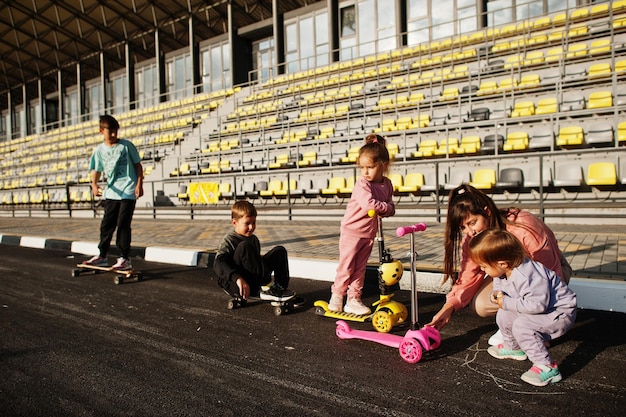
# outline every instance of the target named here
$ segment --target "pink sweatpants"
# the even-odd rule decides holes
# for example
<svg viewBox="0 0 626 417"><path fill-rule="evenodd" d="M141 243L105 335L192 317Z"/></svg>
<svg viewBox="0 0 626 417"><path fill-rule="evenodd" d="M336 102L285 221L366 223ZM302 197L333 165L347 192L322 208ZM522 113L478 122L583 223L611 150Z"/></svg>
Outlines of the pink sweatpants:
<svg viewBox="0 0 626 417"><path fill-rule="evenodd" d="M362 291L364 284L367 262L371 254L374 239L349 236L341 233L339 241L339 262L335 279L331 289L332 292L343 297L347 292L348 298L356 297L361 298Z"/></svg>

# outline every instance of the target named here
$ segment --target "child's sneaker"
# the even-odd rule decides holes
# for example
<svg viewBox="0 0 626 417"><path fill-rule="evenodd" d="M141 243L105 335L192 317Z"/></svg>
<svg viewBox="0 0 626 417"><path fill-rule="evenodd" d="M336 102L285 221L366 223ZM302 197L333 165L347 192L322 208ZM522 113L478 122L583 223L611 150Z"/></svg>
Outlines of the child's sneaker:
<svg viewBox="0 0 626 417"><path fill-rule="evenodd" d="M98 255L91 257L90 259L83 262L84 265L107 267L108 265L108 260Z"/></svg>
<svg viewBox="0 0 626 417"><path fill-rule="evenodd" d="M283 288L280 284L274 283L269 287L262 287L260 294L260 298L264 300L279 301L286 301L294 297L296 293L291 290Z"/></svg>
<svg viewBox="0 0 626 417"><path fill-rule="evenodd" d="M343 296L336 294L333 293L328 304L328 308L330 311L337 312L342 312L343 310Z"/></svg>
<svg viewBox="0 0 626 417"><path fill-rule="evenodd" d="M491 346L497 346L504 343L503 337L501 331L499 330L489 338L488 343Z"/></svg>
<svg viewBox="0 0 626 417"><path fill-rule="evenodd" d="M488 353L495 358L500 359L512 359L522 361L527 359L527 356L523 350L517 350L505 348L504 344L500 344L496 346L492 346L487 349Z"/></svg>
<svg viewBox="0 0 626 417"><path fill-rule="evenodd" d="M130 270L132 269L132 265L130 259L122 258L124 257L119 257L116 262L112 267L112 269L117 270Z"/></svg>
<svg viewBox="0 0 626 417"><path fill-rule="evenodd" d="M526 372L522 374L521 379L526 382L532 385L537 386L545 386L551 383L555 383L561 381L562 377L557 365L554 361L551 366L541 365L534 365Z"/></svg>
<svg viewBox="0 0 626 417"><path fill-rule="evenodd" d="M370 308L363 304L360 298L353 297L348 299L344 308L344 312L359 315L367 315L371 313Z"/></svg>

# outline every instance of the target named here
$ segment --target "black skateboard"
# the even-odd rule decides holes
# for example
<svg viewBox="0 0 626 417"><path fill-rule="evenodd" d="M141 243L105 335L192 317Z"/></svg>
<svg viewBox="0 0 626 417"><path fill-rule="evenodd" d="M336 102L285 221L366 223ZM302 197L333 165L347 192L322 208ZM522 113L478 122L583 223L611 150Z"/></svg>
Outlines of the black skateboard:
<svg viewBox="0 0 626 417"><path fill-rule="evenodd" d="M285 300L279 301L263 299L257 296L251 297L247 300L240 297L234 297L229 300L227 306L228 309L236 309L244 307L252 300L259 302L266 302L270 303L276 316L279 316L297 308L302 306L305 302L304 298L295 294L290 298Z"/></svg>
<svg viewBox="0 0 626 417"><path fill-rule="evenodd" d="M131 270L118 270L111 267L107 267L84 264L77 264L75 269L72 270L72 277L79 277L81 273L88 272L95 274L103 272L108 272L116 274L114 278L114 284L118 285L123 284L126 280L131 279L138 282L142 280L143 276L142 272L130 269Z"/></svg>

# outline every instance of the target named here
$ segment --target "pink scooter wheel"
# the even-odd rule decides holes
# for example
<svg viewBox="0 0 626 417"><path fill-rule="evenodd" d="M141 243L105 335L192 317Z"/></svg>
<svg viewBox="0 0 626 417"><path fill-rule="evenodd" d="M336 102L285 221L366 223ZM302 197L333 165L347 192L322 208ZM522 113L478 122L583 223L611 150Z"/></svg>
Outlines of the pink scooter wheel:
<svg viewBox="0 0 626 417"><path fill-rule="evenodd" d="M417 340L413 338L404 338L399 346L399 352L401 357L407 362L411 363L415 363L419 362L422 357L422 353L423 353L421 344Z"/></svg>

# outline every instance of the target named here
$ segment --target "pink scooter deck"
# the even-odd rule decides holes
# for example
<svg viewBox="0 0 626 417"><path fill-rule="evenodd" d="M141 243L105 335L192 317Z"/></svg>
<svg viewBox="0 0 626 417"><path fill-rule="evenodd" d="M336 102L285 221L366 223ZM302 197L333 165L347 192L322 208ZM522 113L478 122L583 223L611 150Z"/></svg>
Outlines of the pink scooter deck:
<svg viewBox="0 0 626 417"><path fill-rule="evenodd" d="M400 355L406 362L412 363L416 363L421 359L424 350L428 351L436 349L441 344L441 337L439 332L433 327L424 327L419 330L410 330L406 332L404 336L400 335L352 329L345 321L341 320L336 322L336 333L339 338L344 339L358 339L371 341L391 347L398 348Z"/></svg>

